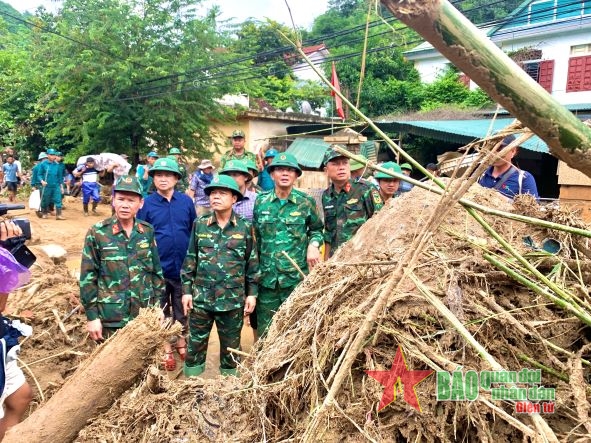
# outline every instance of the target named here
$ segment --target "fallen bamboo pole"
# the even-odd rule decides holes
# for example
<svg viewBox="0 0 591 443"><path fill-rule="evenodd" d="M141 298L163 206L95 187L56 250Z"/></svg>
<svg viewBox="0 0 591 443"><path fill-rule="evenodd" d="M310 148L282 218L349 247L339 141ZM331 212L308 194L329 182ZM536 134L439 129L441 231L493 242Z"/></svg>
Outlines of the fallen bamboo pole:
<svg viewBox="0 0 591 443"><path fill-rule="evenodd" d="M109 408L131 386L147 367L154 351L160 347L165 340L180 333L181 327L178 323L169 330L161 329L158 310L141 309L139 316L105 342L91 355L50 399L25 420L9 430L2 443L34 443L57 442L64 443L73 441L83 427L87 425L88 421Z"/></svg>
<svg viewBox="0 0 591 443"><path fill-rule="evenodd" d="M591 178L591 129L584 125L573 113L569 111L511 60L504 52L446 0L381 0L382 4L393 14L407 25L415 30L430 43L444 56L473 80L493 99L504 107L547 143L551 154L564 161L571 167L581 171Z"/></svg>

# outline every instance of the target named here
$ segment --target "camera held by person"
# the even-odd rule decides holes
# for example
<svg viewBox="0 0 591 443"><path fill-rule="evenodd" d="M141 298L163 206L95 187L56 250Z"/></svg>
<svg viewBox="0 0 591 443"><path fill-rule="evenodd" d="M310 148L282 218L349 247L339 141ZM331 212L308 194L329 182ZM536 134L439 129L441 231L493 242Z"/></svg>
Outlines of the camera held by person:
<svg viewBox="0 0 591 443"><path fill-rule="evenodd" d="M19 234L14 236L8 236L4 239L0 239L0 246L9 251L16 260L22 265L28 268L34 264L36 260L35 255L29 250L25 244L26 240L31 240L31 228L30 221L26 218L14 218L10 220L13 224L17 226ZM14 204L0 204L0 217L5 216L10 210L25 209L24 205ZM7 233L7 221L0 219L0 225Z"/></svg>

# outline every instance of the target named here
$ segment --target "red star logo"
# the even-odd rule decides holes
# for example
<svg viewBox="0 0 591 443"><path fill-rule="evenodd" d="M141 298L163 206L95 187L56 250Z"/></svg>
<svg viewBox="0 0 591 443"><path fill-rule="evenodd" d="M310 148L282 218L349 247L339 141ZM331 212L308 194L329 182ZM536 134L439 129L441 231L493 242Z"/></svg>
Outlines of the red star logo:
<svg viewBox="0 0 591 443"><path fill-rule="evenodd" d="M435 371L431 370L409 370L405 360L404 354L399 344L391 369L388 371L364 371L371 377L379 381L382 386L384 386L384 391L378 409L380 411L394 401L397 393L404 392L404 400L410 405L420 412L421 410L418 398L414 387Z"/></svg>

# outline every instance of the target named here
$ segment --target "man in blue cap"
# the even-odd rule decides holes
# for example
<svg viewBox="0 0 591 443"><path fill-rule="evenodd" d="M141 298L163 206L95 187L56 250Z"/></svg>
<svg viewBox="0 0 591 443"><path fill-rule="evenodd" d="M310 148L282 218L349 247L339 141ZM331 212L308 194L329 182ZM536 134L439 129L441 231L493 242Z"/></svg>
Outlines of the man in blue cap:
<svg viewBox="0 0 591 443"><path fill-rule="evenodd" d="M529 194L533 196L537 199L539 197L535 180L533 176L528 172L519 169L511 163L518 151L518 146L514 147L505 155L496 159L492 166L489 167L479 179L478 182L481 186L494 189L510 199L512 199L519 194ZM515 136L509 135L502 140L498 149L503 149L515 141Z"/></svg>

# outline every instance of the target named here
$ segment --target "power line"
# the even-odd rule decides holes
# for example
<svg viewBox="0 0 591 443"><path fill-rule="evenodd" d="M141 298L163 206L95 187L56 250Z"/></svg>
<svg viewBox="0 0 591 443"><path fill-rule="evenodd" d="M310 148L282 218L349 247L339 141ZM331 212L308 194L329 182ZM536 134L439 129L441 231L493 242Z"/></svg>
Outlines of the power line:
<svg viewBox="0 0 591 443"><path fill-rule="evenodd" d="M248 72L255 72L264 68L264 64L256 66L223 71L216 74L211 74L182 81L175 84L175 86L190 83L195 84L204 81L211 81L221 77L228 77L232 78L232 83L249 79L257 78L257 75L245 77L240 77L240 75L248 75ZM135 98L145 98L162 95L170 93L181 93L190 90L198 89L198 87L193 87L172 91L167 91L150 94L144 94L148 91L168 86L156 86L154 87L141 89L135 93L143 94ZM541 19L555 16L555 8L553 6L538 11L546 14L537 14L535 19ZM346 59L359 56L359 52L355 52L335 57L327 58L322 62L325 63ZM479 27L488 27L492 24L501 25L512 21L515 17L510 16L491 22L484 23ZM374 53L403 46L404 45L389 45L371 49L368 53ZM544 28L554 23L544 23L528 28L529 29ZM405 43L406 45L421 42L423 39ZM572 2L567 5L580 5L580 2ZM120 100L130 100L135 99L130 97ZM224 65L233 64L232 61L224 63ZM204 69L209 71L208 67Z"/></svg>
<svg viewBox="0 0 591 443"><path fill-rule="evenodd" d="M149 67L136 62L131 62L127 59L119 56L109 51L96 47L62 34L47 27L22 19L7 12L0 11L0 15L3 15L11 18L26 25L37 28L44 32L52 34L92 50L95 50L109 56L109 57L121 60L127 63L130 63L139 66L143 68L147 68Z"/></svg>

